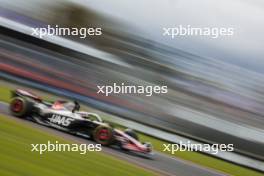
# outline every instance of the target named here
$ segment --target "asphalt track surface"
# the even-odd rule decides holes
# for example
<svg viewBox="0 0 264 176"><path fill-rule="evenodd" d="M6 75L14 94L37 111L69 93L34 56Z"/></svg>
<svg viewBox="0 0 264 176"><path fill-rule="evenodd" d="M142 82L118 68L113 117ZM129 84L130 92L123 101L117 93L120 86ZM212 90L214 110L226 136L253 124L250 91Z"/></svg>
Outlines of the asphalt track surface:
<svg viewBox="0 0 264 176"><path fill-rule="evenodd" d="M121 151L114 148L103 147L103 152L110 155L137 165L146 169L148 169L160 174L160 175L177 176L220 176L227 175L201 166L200 166L193 163L176 158L168 156L164 154L155 152L155 153L151 159L146 158L128 153L121 152ZM71 135L54 129L39 125L39 124L14 117L10 116L9 110L8 109L8 105L4 103L0 103L0 113L5 115L9 118L11 118L19 123L26 124L34 128L38 128L49 133L60 136L69 140L79 143L86 143L88 144L93 142L83 138L76 136Z"/></svg>

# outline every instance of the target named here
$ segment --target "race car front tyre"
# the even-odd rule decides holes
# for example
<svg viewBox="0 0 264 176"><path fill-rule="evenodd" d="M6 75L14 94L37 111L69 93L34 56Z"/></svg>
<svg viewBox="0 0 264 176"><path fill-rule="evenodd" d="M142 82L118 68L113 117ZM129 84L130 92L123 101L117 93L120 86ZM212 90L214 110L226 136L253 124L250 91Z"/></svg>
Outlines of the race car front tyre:
<svg viewBox="0 0 264 176"><path fill-rule="evenodd" d="M11 100L10 104L10 108L11 114L17 117L21 117L20 118L24 117L30 113L32 111L33 103L24 98L20 97L15 97Z"/></svg>
<svg viewBox="0 0 264 176"><path fill-rule="evenodd" d="M101 125L101 126L96 127L94 131L93 132L93 137L94 141L100 144L107 146L112 144L114 140L113 131L111 127Z"/></svg>

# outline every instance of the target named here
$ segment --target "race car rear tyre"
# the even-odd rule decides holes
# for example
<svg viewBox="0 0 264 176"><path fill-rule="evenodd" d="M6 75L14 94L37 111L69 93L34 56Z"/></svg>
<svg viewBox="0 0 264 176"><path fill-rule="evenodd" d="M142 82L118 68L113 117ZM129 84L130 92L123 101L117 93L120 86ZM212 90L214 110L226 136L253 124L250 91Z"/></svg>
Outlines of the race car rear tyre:
<svg viewBox="0 0 264 176"><path fill-rule="evenodd" d="M93 132L93 137L94 141L100 144L107 146L112 144L114 140L113 131L111 127L105 126L98 126L98 128L97 126Z"/></svg>
<svg viewBox="0 0 264 176"><path fill-rule="evenodd" d="M33 103L24 98L20 97L15 97L11 100L10 104L10 108L11 114L17 117L21 117L20 118L24 117L30 113L32 111Z"/></svg>

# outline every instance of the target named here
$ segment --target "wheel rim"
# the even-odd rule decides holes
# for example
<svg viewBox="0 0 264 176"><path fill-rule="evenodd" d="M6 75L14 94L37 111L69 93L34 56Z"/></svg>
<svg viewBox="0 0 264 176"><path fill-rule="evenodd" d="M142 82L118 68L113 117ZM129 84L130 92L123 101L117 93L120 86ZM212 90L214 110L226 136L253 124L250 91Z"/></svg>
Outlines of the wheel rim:
<svg viewBox="0 0 264 176"><path fill-rule="evenodd" d="M23 101L18 99L14 100L14 102L12 104L11 108L13 112L21 112L23 109Z"/></svg>
<svg viewBox="0 0 264 176"><path fill-rule="evenodd" d="M97 134L97 138L101 141L106 141L110 139L110 133L108 129L100 129Z"/></svg>

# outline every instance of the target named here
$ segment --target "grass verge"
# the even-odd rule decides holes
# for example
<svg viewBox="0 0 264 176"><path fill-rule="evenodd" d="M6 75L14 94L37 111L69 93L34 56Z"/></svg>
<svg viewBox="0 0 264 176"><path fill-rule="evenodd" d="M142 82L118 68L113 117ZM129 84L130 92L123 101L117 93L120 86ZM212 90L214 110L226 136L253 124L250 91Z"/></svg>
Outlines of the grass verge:
<svg viewBox="0 0 264 176"><path fill-rule="evenodd" d="M58 137L53 136L38 129L33 128L25 124L21 124L0 114L0 175L10 176L19 175L24 175L31 176L35 175L44 176L48 175L51 176L85 176L89 175L100 176L133 176L137 175L144 176L152 176L154 174L141 168L100 152L87 152L86 154L82 155L77 152L47 152L41 155L37 152L31 152L31 144L43 143L59 141L59 143L68 143L70 142Z"/></svg>

